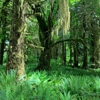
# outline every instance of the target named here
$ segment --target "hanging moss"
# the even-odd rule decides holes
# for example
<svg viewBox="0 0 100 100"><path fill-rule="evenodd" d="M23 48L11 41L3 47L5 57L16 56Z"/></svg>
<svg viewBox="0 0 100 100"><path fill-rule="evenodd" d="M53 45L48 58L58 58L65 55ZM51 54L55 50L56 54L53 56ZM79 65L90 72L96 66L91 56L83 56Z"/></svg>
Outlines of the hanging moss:
<svg viewBox="0 0 100 100"><path fill-rule="evenodd" d="M54 34L54 33L58 36L59 29L61 29L63 32L63 34L67 34L69 29L70 23L70 13L69 9L68 0L59 0L59 7L58 18L57 25L54 29L53 31L52 29L52 38Z"/></svg>
<svg viewBox="0 0 100 100"><path fill-rule="evenodd" d="M60 21L59 19L58 25L61 25L63 32L64 33L66 34L69 28L70 24L70 15L68 3L68 0L59 0L59 11Z"/></svg>

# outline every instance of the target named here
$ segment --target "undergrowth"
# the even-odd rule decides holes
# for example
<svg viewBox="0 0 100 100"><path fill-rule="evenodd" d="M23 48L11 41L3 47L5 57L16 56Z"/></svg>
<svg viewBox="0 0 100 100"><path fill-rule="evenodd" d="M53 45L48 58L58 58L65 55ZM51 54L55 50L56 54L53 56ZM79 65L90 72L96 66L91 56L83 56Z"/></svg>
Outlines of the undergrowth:
<svg viewBox="0 0 100 100"><path fill-rule="evenodd" d="M48 72L44 71L37 71L35 72L28 69L27 78L26 80L20 83L16 83L15 75L11 76L9 75L5 75L3 71L1 72L0 73L0 100L100 100L100 78L98 72L91 71L87 70L78 69L74 69L67 67L67 68L63 66L59 66L58 70L54 69ZM60 68L61 67L63 68Z"/></svg>

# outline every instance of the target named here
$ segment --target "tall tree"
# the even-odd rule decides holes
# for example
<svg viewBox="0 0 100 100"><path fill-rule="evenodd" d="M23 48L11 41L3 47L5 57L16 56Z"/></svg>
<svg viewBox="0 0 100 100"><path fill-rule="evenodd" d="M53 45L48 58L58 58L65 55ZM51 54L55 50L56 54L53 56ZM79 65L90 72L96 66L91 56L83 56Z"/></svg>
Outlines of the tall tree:
<svg viewBox="0 0 100 100"><path fill-rule="evenodd" d="M15 70L17 75L17 79L21 80L21 78L23 78L25 74L24 61L24 36L25 24L24 26L25 20L25 12L26 4L24 0L13 0L12 10L12 14L11 29L11 33L9 39L10 37L9 41L10 41L8 52L8 56L6 68L6 70L7 74L10 70L11 71Z"/></svg>
<svg viewBox="0 0 100 100"><path fill-rule="evenodd" d="M49 70L50 68L51 52L51 46L52 42L53 42L51 38L52 38L52 34L54 33L58 34L60 28L61 29L62 29L64 33L67 33L69 26L69 20L70 16L69 16L70 14L69 13L68 0L59 0L59 11L59 17L56 13L58 12L57 10L58 10L57 8L55 11L56 5L57 7L58 8L57 3L58 5L58 2L55 0L54 1L50 0L51 1L43 1L46 2L50 3L49 8L50 6L49 12L47 16L45 16L45 9L46 11L45 7L43 10L41 7L41 6L43 2L39 1L41 2L39 3L36 2L34 7L30 4L33 4L29 2L30 7L31 5L32 10L34 10L35 14L36 19L37 18L39 25L39 27L41 31L39 34L40 38L41 45L45 48L43 49L45 50L41 51L41 55L39 59L39 63L36 69L43 70ZM57 23L55 26L54 23L52 22L57 21ZM55 14L57 18L55 19L57 20L54 20L55 18L54 19ZM58 20L59 19L61 20Z"/></svg>
<svg viewBox="0 0 100 100"><path fill-rule="evenodd" d="M82 15L83 19L82 19L82 24L83 24L83 38L86 44L86 40L85 39L86 39L86 32L87 32L86 13L85 9L83 10L83 16ZM86 69L87 68L87 48L84 46L84 51L83 51L84 52L84 55L83 55L83 66L82 67ZM86 5L85 2L83 1L83 6L85 6ZM84 7L85 8L85 7Z"/></svg>
<svg viewBox="0 0 100 100"><path fill-rule="evenodd" d="M95 1L92 1L91 4L92 6L93 4L92 9L93 9L92 12L90 16L90 23L91 35L90 33L91 37L91 49L92 47L91 52L91 64L92 62L91 67L96 68L100 67L100 23L99 18L100 20L100 14L98 12L100 8L100 6L97 4L99 4L99 0ZM94 9L95 7L95 11Z"/></svg>
<svg viewBox="0 0 100 100"><path fill-rule="evenodd" d="M91 31L91 49L92 47L91 52L91 64L92 62L91 67L96 68L100 67L100 35L99 30L100 32L100 27L99 26L94 24L95 23L97 23L98 21L98 16L93 15L95 16L95 18L91 20L91 26L90 24L91 28L90 27ZM97 22L95 22L95 21L96 21ZM100 22L99 23L100 25Z"/></svg>

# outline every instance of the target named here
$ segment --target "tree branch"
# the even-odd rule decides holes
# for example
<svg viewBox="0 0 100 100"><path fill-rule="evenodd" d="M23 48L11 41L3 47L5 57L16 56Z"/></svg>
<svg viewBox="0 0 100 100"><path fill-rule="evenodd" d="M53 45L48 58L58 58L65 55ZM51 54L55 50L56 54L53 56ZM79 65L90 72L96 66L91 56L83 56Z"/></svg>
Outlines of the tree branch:
<svg viewBox="0 0 100 100"><path fill-rule="evenodd" d="M86 47L87 50L88 48L86 44L83 39L65 39L63 40L59 40L52 44L51 47L53 47L58 44L64 42L68 41L72 41L77 42L75 41L80 42Z"/></svg>

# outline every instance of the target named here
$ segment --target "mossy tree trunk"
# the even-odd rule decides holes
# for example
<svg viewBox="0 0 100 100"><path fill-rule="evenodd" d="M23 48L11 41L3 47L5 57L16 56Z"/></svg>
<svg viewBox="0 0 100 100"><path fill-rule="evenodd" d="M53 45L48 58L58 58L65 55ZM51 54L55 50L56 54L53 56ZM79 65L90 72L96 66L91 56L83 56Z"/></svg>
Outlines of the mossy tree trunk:
<svg viewBox="0 0 100 100"><path fill-rule="evenodd" d="M91 60L90 58L91 62L91 66L92 68L96 68L100 67L100 27L94 24L94 21L96 20L98 23L98 17L95 15L93 15L91 17L92 19L91 20L90 26L91 32ZM95 18L94 20L92 17L93 16L95 16Z"/></svg>
<svg viewBox="0 0 100 100"><path fill-rule="evenodd" d="M82 36L84 40L84 41L87 45L86 40L86 34L87 30L86 21L86 13L85 15L86 12L84 10L82 22L83 26L83 36ZM85 69L87 69L87 65L88 67L87 62L87 49L85 45L83 49L84 50L83 57L83 63L82 67ZM85 5L85 2L83 2L83 5Z"/></svg>
<svg viewBox="0 0 100 100"><path fill-rule="evenodd" d="M95 51L94 51L95 53L94 54L95 54L95 65L96 65L96 68L100 68L100 32L97 33L96 35L96 39L95 39ZM99 30L100 31L100 30Z"/></svg>
<svg viewBox="0 0 100 100"><path fill-rule="evenodd" d="M35 7L35 8L32 6L30 2L28 2L28 3L33 11L36 12L34 14L38 21L40 31L39 32L39 37L41 44L41 46L45 47L43 48L45 49L41 50L41 54L39 58L39 63L37 67L36 66L35 70L50 70L51 68L50 67L51 53L51 46L50 48L51 42L51 31L53 26L52 25L52 18L51 13L50 11L47 19L48 20L45 20L45 16L41 15L42 11L41 13L41 4L40 6L41 2L40 4L36 4Z"/></svg>
<svg viewBox="0 0 100 100"><path fill-rule="evenodd" d="M6 72L8 72L14 70L15 70L17 75L17 79L20 80L23 76L24 78L25 73L24 62L24 36L25 24L24 26L25 18L24 14L25 12L25 5L26 7L25 3L26 4L24 0L13 0L12 16L11 27L10 42L8 52L8 56L6 68Z"/></svg>
<svg viewBox="0 0 100 100"><path fill-rule="evenodd" d="M39 63L35 70L37 69L40 70L49 70L50 68L51 51L51 46L53 41L51 41L51 33L53 33L53 29L55 30L54 31L56 30L55 29L58 30L58 32L61 27L63 31L64 32L66 33L68 31L69 27L70 19L69 21L70 17L69 9L68 5L68 1L65 0L61 1L62 0L58 1L57 3L59 2L59 14L56 14L55 12L57 11L58 13L58 6L54 4L56 4L56 2L56 1L51 2L53 1L51 0L50 3L50 9L49 13L47 17L45 17L45 10L44 12L42 11L46 8L42 9L41 7L43 6L41 6L44 1L42 2L43 1L38 2L40 3L36 2L34 7L31 3L33 2L31 1L28 2L28 3L30 6L33 11L34 9L34 14L38 21L40 30L42 31L40 32L39 33L41 45L45 48L43 49L45 50L41 51L41 55L39 59ZM59 15L60 20L61 19L60 23L58 20L57 25L57 27L54 26L56 25L53 26L53 23L55 19L58 19L57 15ZM54 15L55 13L56 17L54 17ZM64 10L64 14L63 12ZM54 28L54 27L56 28L54 29ZM54 9L55 8L57 9Z"/></svg>
<svg viewBox="0 0 100 100"><path fill-rule="evenodd" d="M91 57L90 60L91 64L91 68L95 68L95 59L94 55L95 45L95 40L94 42L95 38L95 32L96 34L95 30L94 26L95 27L93 22L93 18L90 24L91 35L90 33L91 41L91 49L90 53Z"/></svg>
<svg viewBox="0 0 100 100"><path fill-rule="evenodd" d="M78 61L79 63L78 58L78 41L74 42L73 43L73 50L74 60L73 64L74 62L73 67L73 68L76 67L78 67ZM78 34L76 29L77 25L77 23L75 23L76 25L75 29L73 29L75 33L74 34L74 38L78 38Z"/></svg>
<svg viewBox="0 0 100 100"><path fill-rule="evenodd" d="M91 62L92 62L91 66L92 68L96 68L100 67L100 33L96 30L98 30L97 28L99 27L92 25L92 34L91 38L92 36L91 45L91 49L92 47L91 54ZM100 30L99 30L99 31L100 31Z"/></svg>
<svg viewBox="0 0 100 100"><path fill-rule="evenodd" d="M45 49L41 51L41 54L39 59L39 63L35 70L50 70L51 68L50 67L51 53L51 47L50 49L51 41L51 28L50 24L52 21L49 23L48 21L48 25L46 24L45 19L41 16L37 15L36 17L38 21L40 30L42 31L38 33L40 34L39 35L41 44L44 48ZM51 20L50 18L49 20Z"/></svg>

